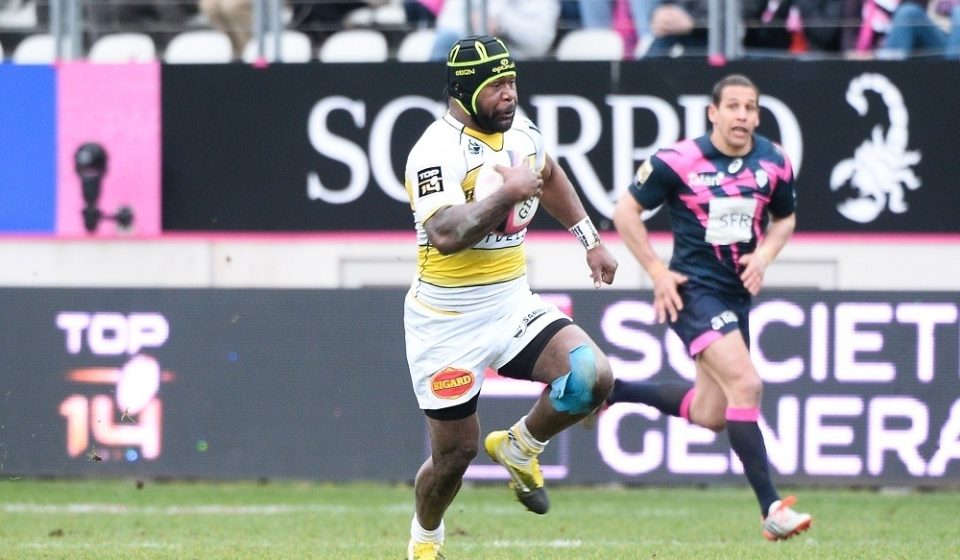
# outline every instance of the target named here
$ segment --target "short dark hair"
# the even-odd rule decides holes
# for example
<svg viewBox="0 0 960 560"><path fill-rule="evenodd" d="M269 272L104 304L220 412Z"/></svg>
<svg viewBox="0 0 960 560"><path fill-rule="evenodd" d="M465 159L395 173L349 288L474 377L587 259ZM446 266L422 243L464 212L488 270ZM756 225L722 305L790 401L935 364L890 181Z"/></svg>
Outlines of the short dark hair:
<svg viewBox="0 0 960 560"><path fill-rule="evenodd" d="M721 100L723 91L727 86L739 86L752 88L757 94L758 100L760 95L759 89L747 76L740 74L731 74L722 79L715 84L712 91L712 101L713 105L718 106Z"/></svg>

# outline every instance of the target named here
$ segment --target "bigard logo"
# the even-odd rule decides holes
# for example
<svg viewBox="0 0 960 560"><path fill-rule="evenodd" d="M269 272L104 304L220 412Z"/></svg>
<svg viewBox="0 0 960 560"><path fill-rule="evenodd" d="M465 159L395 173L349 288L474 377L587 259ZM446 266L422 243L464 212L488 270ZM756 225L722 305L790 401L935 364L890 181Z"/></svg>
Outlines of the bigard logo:
<svg viewBox="0 0 960 560"><path fill-rule="evenodd" d="M431 390L435 396L445 399L456 399L468 393L475 383L475 375L470 371L448 367L433 375L430 381L431 386Z"/></svg>

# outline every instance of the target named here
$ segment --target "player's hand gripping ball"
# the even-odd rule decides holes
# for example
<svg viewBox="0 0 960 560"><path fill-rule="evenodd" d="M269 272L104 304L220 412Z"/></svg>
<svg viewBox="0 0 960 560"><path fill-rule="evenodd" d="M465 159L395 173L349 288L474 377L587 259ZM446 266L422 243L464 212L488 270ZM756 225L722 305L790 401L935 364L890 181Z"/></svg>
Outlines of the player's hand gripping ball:
<svg viewBox="0 0 960 560"><path fill-rule="evenodd" d="M497 227L497 231L509 235L515 234L525 229L533 219L539 204L539 197L532 197L515 204L503 223ZM494 163L486 162L479 169L476 179L474 191L474 200L480 201L490 196L503 185L504 180L502 175L494 169Z"/></svg>

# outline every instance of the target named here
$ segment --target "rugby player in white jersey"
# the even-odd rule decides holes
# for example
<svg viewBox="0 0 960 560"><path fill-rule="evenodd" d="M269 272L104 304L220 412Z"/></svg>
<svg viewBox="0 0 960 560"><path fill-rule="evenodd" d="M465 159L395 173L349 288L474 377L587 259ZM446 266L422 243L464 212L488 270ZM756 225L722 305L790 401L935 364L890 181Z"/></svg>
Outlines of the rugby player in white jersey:
<svg viewBox="0 0 960 560"><path fill-rule="evenodd" d="M428 422L432 453L415 476L415 507L407 556L410 560L440 559L444 535L443 515L460 489L465 471L478 453L481 429L477 413L478 398L488 366L504 376L545 383L544 390L529 412L508 429L489 433L483 442L486 453L508 471L516 497L529 511L545 514L550 504L537 458L552 437L581 420L606 398L613 381L607 358L585 332L553 305L532 292L527 281L524 247L525 227L538 205L574 234L570 242L582 244L595 288L612 282L618 263L603 244L565 172L544 150L540 133L530 121L517 117L517 68L502 40L485 35L460 40L450 51L447 62L448 111L428 127L409 154L404 175L418 238L418 267L405 303L404 319L407 357L414 391ZM502 176L502 185L483 196L476 196L477 177L495 172Z"/></svg>

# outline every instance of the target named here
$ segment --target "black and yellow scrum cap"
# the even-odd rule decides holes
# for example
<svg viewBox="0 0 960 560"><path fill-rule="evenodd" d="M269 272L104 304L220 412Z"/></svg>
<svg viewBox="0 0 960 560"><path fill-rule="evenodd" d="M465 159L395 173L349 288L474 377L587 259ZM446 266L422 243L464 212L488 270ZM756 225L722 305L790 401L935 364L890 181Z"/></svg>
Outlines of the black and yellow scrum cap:
<svg viewBox="0 0 960 560"><path fill-rule="evenodd" d="M459 101L470 116L477 115L476 99L480 91L489 83L504 76L516 76L516 66L502 40L488 35L475 35L458 41L449 52L447 60L447 90L449 95Z"/></svg>

